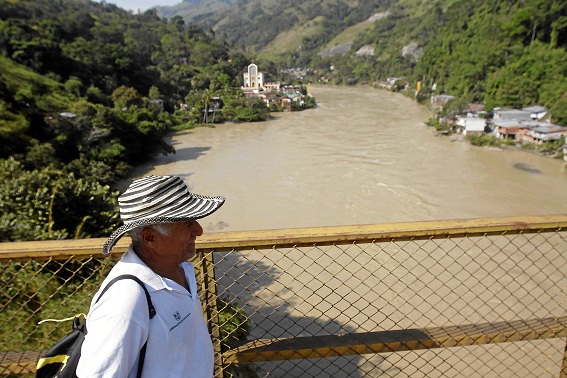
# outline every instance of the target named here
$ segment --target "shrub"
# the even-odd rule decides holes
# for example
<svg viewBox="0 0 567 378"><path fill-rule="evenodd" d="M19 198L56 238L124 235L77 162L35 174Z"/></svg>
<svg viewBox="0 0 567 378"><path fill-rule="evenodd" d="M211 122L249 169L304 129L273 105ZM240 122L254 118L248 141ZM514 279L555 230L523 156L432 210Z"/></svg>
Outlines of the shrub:
<svg viewBox="0 0 567 378"><path fill-rule="evenodd" d="M245 340L250 332L250 321L245 311L229 298L219 298L217 301L217 307L219 310L219 316L221 348L223 352L228 348L226 343ZM224 376L229 377L254 378L258 377L257 370L253 364L243 363L232 364L225 368L224 372Z"/></svg>
<svg viewBox="0 0 567 378"><path fill-rule="evenodd" d="M494 135L490 134L483 134L479 135L467 135L466 138L470 143L476 146L482 146L501 147L507 143L503 140L498 138Z"/></svg>

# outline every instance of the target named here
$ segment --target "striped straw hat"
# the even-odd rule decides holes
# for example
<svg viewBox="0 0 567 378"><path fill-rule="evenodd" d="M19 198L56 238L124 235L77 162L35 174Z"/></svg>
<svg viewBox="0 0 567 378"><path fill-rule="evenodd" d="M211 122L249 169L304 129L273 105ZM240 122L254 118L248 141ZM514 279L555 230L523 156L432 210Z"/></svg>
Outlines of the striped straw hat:
<svg viewBox="0 0 567 378"><path fill-rule="evenodd" d="M185 183L177 176L147 176L133 181L126 191L118 198L121 219L125 223L115 231L104 244L102 254L108 254L119 239L128 231L140 226L164 223L184 222L202 218L211 214L223 205L225 199L221 197L208 197L195 194L189 192Z"/></svg>

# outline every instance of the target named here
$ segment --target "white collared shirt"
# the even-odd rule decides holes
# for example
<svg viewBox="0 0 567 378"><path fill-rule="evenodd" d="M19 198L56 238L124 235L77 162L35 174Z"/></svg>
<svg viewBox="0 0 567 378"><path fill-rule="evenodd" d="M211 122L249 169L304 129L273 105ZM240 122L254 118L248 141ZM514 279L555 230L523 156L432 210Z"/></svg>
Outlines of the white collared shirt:
<svg viewBox="0 0 567 378"><path fill-rule="evenodd" d="M116 282L95 305L100 291L94 296L87 319L87 332L76 374L81 378L100 377L133 378L137 376L139 352L147 339L146 354L141 377L212 377L214 368L214 355L211 339L202 312L201 304L197 296L197 287L192 263L186 262L182 264L190 289L190 293L182 286L171 280L159 276L143 263L130 246L129 250L125 253L103 282L101 288L105 287L110 280L122 274L133 274L145 283L156 311L156 316L150 320L146 298L143 289L135 281L127 279Z"/></svg>

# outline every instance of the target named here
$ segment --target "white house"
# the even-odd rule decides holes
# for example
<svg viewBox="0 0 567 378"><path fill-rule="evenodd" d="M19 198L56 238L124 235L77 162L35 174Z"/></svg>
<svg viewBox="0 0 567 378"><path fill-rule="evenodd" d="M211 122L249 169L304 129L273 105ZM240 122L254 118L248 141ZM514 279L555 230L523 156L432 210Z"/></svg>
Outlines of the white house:
<svg viewBox="0 0 567 378"><path fill-rule="evenodd" d="M486 119L479 117L467 116L463 117L461 116L457 116L456 121L456 125L462 127L462 133L465 135L477 135L483 133L487 124Z"/></svg>

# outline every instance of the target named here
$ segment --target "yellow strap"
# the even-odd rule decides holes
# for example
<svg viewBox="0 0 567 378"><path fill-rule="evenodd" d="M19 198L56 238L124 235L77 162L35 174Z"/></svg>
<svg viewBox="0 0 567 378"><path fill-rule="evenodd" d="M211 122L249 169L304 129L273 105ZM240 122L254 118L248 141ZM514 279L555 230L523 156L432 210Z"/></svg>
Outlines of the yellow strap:
<svg viewBox="0 0 567 378"><path fill-rule="evenodd" d="M83 313L81 313L74 316L62 319L45 319L38 322L38 326L39 325L45 322L63 322L75 319L76 317L80 317L81 316L86 319L86 315Z"/></svg>
<svg viewBox="0 0 567 378"><path fill-rule="evenodd" d="M38 370L44 366L49 364L56 363L62 363L62 368L64 368L66 364L69 357L68 355L56 355L56 356L44 358L40 358L37 364L36 370Z"/></svg>

